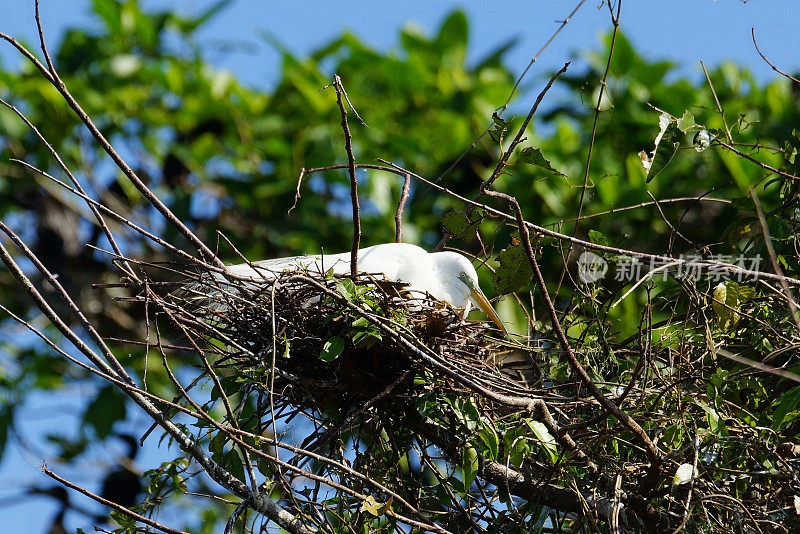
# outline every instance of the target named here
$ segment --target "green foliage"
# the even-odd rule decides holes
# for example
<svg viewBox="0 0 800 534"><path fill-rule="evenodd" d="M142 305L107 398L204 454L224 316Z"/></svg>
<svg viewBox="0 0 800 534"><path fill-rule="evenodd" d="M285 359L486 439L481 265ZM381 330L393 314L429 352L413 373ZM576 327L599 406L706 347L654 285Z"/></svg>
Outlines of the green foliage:
<svg viewBox="0 0 800 534"><path fill-rule="evenodd" d="M516 244L505 249L498 254L497 259L500 265L496 270L493 277L493 284L496 291L500 294L505 294L517 291L528 284L532 278L533 272L528 258L523 246Z"/></svg>
<svg viewBox="0 0 800 534"><path fill-rule="evenodd" d="M320 360L327 362L333 361L344 351L345 343L343 339L339 337L333 337L327 341L323 347L323 351L319 355Z"/></svg>
<svg viewBox="0 0 800 534"><path fill-rule="evenodd" d="M553 168L549 161L544 156L539 148L531 147L525 147L519 154L516 161L520 163L525 163L540 167L546 170L563 176L564 174Z"/></svg>
<svg viewBox="0 0 800 534"><path fill-rule="evenodd" d="M712 306L719 320L719 328L724 332L729 332L734 329L739 322L741 316L739 312L743 304L752 299L755 295L755 290L748 286L739 284L735 282L729 281L727 282L721 282L714 288Z"/></svg>

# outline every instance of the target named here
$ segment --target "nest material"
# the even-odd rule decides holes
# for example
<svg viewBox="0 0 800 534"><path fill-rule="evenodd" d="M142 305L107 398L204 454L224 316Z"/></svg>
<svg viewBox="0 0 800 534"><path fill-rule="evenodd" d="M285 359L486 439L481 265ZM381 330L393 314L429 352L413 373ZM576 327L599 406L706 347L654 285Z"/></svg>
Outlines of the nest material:
<svg viewBox="0 0 800 534"><path fill-rule="evenodd" d="M496 358L510 352L487 324L462 319L456 310L434 299L410 299L400 284L363 276L323 277L300 273L284 273L276 278L259 281L216 280L191 284L187 290L165 297L184 330L204 340L208 349L218 353L214 367L220 370L231 368L250 377L254 386L265 390L304 410L359 405L376 397L408 370L430 367L420 356L421 350L439 362L438 374L442 374L442 365L461 375L472 376L501 393L525 388L499 371ZM459 388L457 383L448 380L448 387ZM409 393L407 384L401 392ZM263 372L274 369L274 375Z"/></svg>

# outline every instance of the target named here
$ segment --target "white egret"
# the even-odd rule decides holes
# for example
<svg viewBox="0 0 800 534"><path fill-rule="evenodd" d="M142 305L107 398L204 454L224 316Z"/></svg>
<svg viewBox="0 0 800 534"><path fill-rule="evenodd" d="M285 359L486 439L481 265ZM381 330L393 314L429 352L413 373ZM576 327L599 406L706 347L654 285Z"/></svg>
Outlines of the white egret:
<svg viewBox="0 0 800 534"><path fill-rule="evenodd" d="M479 286L477 273L471 262L464 255L449 251L430 253L415 245L400 243L387 243L364 248L358 251L357 265L359 272L381 276L388 280L405 284L407 291L423 296L427 293L435 299L447 303L460 312L465 318L472 304L483 310L503 332L507 330ZM350 252L338 254L310 255L270 259L225 267L229 274L237 278L270 279L283 272L295 270L304 270L314 274L323 274L332 270L335 274L350 274Z"/></svg>

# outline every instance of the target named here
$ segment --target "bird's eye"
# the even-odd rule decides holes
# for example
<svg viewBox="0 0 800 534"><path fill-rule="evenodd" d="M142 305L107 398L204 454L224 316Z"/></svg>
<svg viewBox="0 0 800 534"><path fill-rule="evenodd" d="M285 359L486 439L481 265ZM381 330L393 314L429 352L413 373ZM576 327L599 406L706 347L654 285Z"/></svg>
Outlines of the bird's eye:
<svg viewBox="0 0 800 534"><path fill-rule="evenodd" d="M474 283L472 279L464 272L461 272L458 277L461 281L465 283L469 288L473 288L475 284Z"/></svg>

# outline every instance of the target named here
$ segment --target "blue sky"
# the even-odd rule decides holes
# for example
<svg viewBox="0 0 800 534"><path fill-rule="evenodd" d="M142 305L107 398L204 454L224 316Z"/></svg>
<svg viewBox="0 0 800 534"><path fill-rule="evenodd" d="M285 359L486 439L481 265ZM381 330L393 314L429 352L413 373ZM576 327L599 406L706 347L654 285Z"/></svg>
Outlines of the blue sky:
<svg viewBox="0 0 800 534"><path fill-rule="evenodd" d="M519 42L507 57L508 65L519 74L531 58L578 2L547 1L465 2L436 1L372 2L301 0L241 0L232 4L200 33L210 61L256 87L271 87L279 71L278 54L260 35L264 30L298 55L306 54L347 28L378 49L388 50L395 46L398 29L409 23L429 31L436 28L446 13L458 6L467 11L471 25L470 58L475 59L514 36ZM752 71L761 82L771 79L775 74L754 50L750 31L754 27L762 51L777 65L790 73L800 70L800 34L797 30L800 13L797 0L767 0L744 2L737 0L623 0L621 27L639 50L651 58L669 59L679 64L679 74L700 77L699 59L711 66L730 59ZM46 483L38 467L47 454L47 446L35 438L50 425L68 426L74 422L88 391L64 391L55 399L36 396L20 415L29 424L24 428L34 447L11 446L0 465L0 505L17 488L33 482ZM574 59L573 70L584 65L577 51L595 48L600 34L610 28L608 10L597 0L588 0L532 69L529 80L538 80L568 59ZM88 0L41 0L47 39L55 45L65 27L92 24ZM25 503L0 506L0 524L9 532L44 532L56 507L42 498ZM31 43L36 41L32 0L1 0L0 5L0 30ZM145 1L146 6L160 7L167 5L188 13L212 2L204 1L174 0L165 2ZM142 465L152 466L164 458L153 439L140 458ZM0 49L3 65L10 69L19 63L8 47ZM118 451L96 451L96 462L88 468L112 461ZM214 45L225 41L244 45L236 52L220 52ZM97 481L75 472L76 481L91 486ZM72 416L53 417L53 403ZM88 526L68 516L68 527Z"/></svg>

